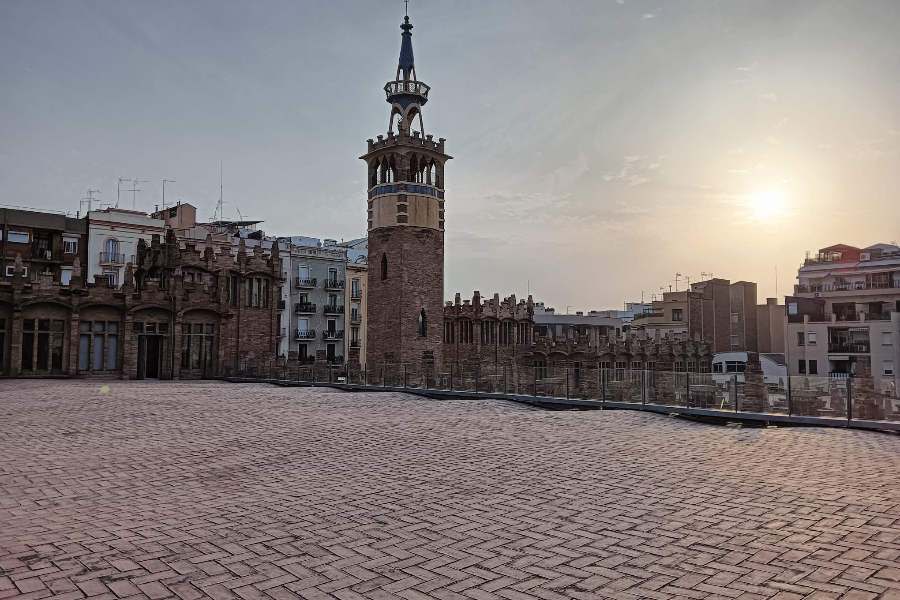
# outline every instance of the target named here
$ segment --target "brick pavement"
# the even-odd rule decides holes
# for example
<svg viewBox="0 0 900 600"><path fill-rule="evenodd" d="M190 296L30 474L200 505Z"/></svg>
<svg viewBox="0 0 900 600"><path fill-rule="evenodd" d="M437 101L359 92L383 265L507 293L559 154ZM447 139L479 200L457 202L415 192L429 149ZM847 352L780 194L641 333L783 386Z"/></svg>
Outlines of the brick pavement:
<svg viewBox="0 0 900 600"><path fill-rule="evenodd" d="M166 598L360 600L439 598L443 600L643 598L900 599L900 436L833 429L739 429L702 425L658 415L633 412L546 412L499 401L436 401L402 395L217 383L110 382L111 392L101 395L98 383L67 381L0 381L0 598Z"/></svg>

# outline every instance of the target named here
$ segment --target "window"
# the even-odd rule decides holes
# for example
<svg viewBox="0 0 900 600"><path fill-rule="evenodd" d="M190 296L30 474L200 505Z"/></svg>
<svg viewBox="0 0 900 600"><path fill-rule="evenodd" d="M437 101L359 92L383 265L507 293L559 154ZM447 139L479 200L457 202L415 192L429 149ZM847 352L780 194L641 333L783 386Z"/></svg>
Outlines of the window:
<svg viewBox="0 0 900 600"><path fill-rule="evenodd" d="M116 371L118 367L118 322L94 321L81 321L79 325L79 344L78 367L79 371L91 371L95 372L110 371Z"/></svg>
<svg viewBox="0 0 900 600"><path fill-rule="evenodd" d="M104 274L108 279L110 285L116 287L118 283L118 276L117 271L105 271Z"/></svg>
<svg viewBox="0 0 900 600"><path fill-rule="evenodd" d="M237 307L238 289L238 280L237 276L232 275L229 279L230 283L230 303L232 307Z"/></svg>
<svg viewBox="0 0 900 600"><path fill-rule="evenodd" d="M805 344L805 336L804 332L797 332L797 345L800 346L804 346Z"/></svg>
<svg viewBox="0 0 900 600"><path fill-rule="evenodd" d="M818 373L817 364L817 360L813 359L812 359L808 361L809 367L808 371L810 375L817 375Z"/></svg>
<svg viewBox="0 0 900 600"><path fill-rule="evenodd" d="M796 302L792 302L787 305L789 315L794 315L798 314L798 305Z"/></svg>
<svg viewBox="0 0 900 600"><path fill-rule="evenodd" d="M798 362L798 370L799 374L806 374L806 361L802 359L801 358Z"/></svg>
<svg viewBox="0 0 900 600"><path fill-rule="evenodd" d="M812 346L816 345L817 341L817 333L815 332L808 332L807 337L808 344Z"/></svg>
<svg viewBox="0 0 900 600"><path fill-rule="evenodd" d="M496 335L497 323L494 321L482 321L481 326L481 341L482 345L496 345Z"/></svg>
<svg viewBox="0 0 900 600"><path fill-rule="evenodd" d="M683 309L672 309L672 321L683 321Z"/></svg>
<svg viewBox="0 0 900 600"><path fill-rule="evenodd" d="M30 374L62 374L65 321L61 320L39 319L23 319L21 367L23 372Z"/></svg>
<svg viewBox="0 0 900 600"><path fill-rule="evenodd" d="M893 360L883 360L883 371L884 375L894 375L893 366Z"/></svg>
<svg viewBox="0 0 900 600"><path fill-rule="evenodd" d="M247 278L245 281L245 306L250 307L268 307L268 302L269 288L268 279L264 278Z"/></svg>
<svg viewBox="0 0 900 600"><path fill-rule="evenodd" d="M182 323L182 343L181 366L183 371L192 373L201 374L212 371L213 359L215 352L215 323Z"/></svg>
<svg viewBox="0 0 900 600"><path fill-rule="evenodd" d="M733 336L730 336L731 340L731 345L732 349L737 349L740 345L740 343L739 336L735 335L731 335Z"/></svg>
<svg viewBox="0 0 900 600"><path fill-rule="evenodd" d="M454 325L452 321L444 321L444 343L454 343Z"/></svg>
<svg viewBox="0 0 900 600"><path fill-rule="evenodd" d="M685 371L684 364L683 362L679 361L675 363L675 371L678 372L683 372Z"/></svg>
<svg viewBox="0 0 900 600"><path fill-rule="evenodd" d="M541 380L547 377L547 362L544 360L533 360L534 376L535 380Z"/></svg>
<svg viewBox="0 0 900 600"><path fill-rule="evenodd" d="M418 329L419 337L427 337L427 319L426 312L424 308L422 308L418 318Z"/></svg>
<svg viewBox="0 0 900 600"><path fill-rule="evenodd" d="M10 277L14 276L14 263L6 266L6 277ZM28 277L28 268L23 265L23 269L22 273L23 277Z"/></svg>
<svg viewBox="0 0 900 600"><path fill-rule="evenodd" d="M381 261L381 279L386 280L388 276L388 263L386 253L383 253Z"/></svg>
<svg viewBox="0 0 900 600"><path fill-rule="evenodd" d="M725 372L730 373L740 373L745 372L746 368L746 363L742 361L725 361Z"/></svg>
<svg viewBox="0 0 900 600"><path fill-rule="evenodd" d="M71 279L73 272L73 267L69 267L63 266L61 269L61 276L60 280L62 285L70 285Z"/></svg>
<svg viewBox="0 0 900 600"><path fill-rule="evenodd" d="M351 284L351 293L353 298L361 298L360 285L360 279L352 279Z"/></svg>
<svg viewBox="0 0 900 600"><path fill-rule="evenodd" d="M723 363L719 362L715 362L717 363L713 363L713 373L722 373L723 371Z"/></svg>
<svg viewBox="0 0 900 600"><path fill-rule="evenodd" d="M891 332L882 332L882 345L892 345L892 336Z"/></svg>
<svg viewBox="0 0 900 600"><path fill-rule="evenodd" d="M473 322L470 320L463 320L459 322L460 343L465 344L469 344L473 343Z"/></svg>
<svg viewBox="0 0 900 600"><path fill-rule="evenodd" d="M31 238L28 232L13 231L9 231L8 234L7 240L12 243L29 243Z"/></svg>
<svg viewBox="0 0 900 600"><path fill-rule="evenodd" d="M52 260L52 253L51 249L52 245L52 241L50 233L44 232L36 232L34 236L33 256L41 259Z"/></svg>
<svg viewBox="0 0 900 600"><path fill-rule="evenodd" d="M614 377L616 381L624 381L625 377L625 371L627 367L627 361L615 361L615 368Z"/></svg>
<svg viewBox="0 0 900 600"><path fill-rule="evenodd" d="M731 313L731 322L735 324L738 324L739 322L739 314L737 313Z"/></svg>
<svg viewBox="0 0 900 600"><path fill-rule="evenodd" d="M631 369L634 370L641 370L641 362L639 361L632 361L631 365Z"/></svg>
<svg viewBox="0 0 900 600"><path fill-rule="evenodd" d="M78 252L78 238L63 238L63 252L69 254Z"/></svg>
<svg viewBox="0 0 900 600"><path fill-rule="evenodd" d="M338 306L338 298L337 294L329 294L328 297L328 306L334 308Z"/></svg>

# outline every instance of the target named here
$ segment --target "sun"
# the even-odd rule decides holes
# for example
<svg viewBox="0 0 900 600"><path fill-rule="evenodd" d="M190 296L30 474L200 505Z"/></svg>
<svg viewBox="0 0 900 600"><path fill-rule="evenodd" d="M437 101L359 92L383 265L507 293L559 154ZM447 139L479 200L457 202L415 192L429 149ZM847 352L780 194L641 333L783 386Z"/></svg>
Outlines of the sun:
<svg viewBox="0 0 900 600"><path fill-rule="evenodd" d="M764 220L776 218L784 214L786 209L786 201L784 193L778 190L763 190L749 195L747 205L757 220Z"/></svg>

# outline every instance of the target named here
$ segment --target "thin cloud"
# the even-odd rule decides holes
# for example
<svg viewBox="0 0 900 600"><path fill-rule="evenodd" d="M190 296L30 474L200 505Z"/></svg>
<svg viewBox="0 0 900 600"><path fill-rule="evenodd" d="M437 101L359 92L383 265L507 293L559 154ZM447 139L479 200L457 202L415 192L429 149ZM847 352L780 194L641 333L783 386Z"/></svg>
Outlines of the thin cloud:
<svg viewBox="0 0 900 600"><path fill-rule="evenodd" d="M642 20L646 20L650 19L655 18L656 15L653 13L644 13L641 18Z"/></svg>
<svg viewBox="0 0 900 600"><path fill-rule="evenodd" d="M729 156L730 155L742 155L745 153L745 149L742 147L738 147L740 148L735 148L728 151Z"/></svg>
<svg viewBox="0 0 900 600"><path fill-rule="evenodd" d="M766 141L775 145L779 145L782 141L772 136L767 136Z"/></svg>
<svg viewBox="0 0 900 600"><path fill-rule="evenodd" d="M778 103L778 98L776 93L770 93L768 94L763 94L757 95L757 99L762 102Z"/></svg>
<svg viewBox="0 0 900 600"><path fill-rule="evenodd" d="M775 123L774 127L775 129L779 129L783 127L788 121L789 119L786 117L784 117Z"/></svg>
<svg viewBox="0 0 900 600"><path fill-rule="evenodd" d="M737 68L736 70L739 71L751 71L756 69L759 63L755 62L748 66L742 66Z"/></svg>

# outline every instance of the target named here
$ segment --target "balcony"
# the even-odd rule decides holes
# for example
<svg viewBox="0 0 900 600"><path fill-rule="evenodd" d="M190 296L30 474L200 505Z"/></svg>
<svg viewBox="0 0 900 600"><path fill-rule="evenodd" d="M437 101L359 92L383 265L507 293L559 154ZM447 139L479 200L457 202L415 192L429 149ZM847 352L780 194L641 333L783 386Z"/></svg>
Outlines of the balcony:
<svg viewBox="0 0 900 600"><path fill-rule="evenodd" d="M322 332L323 336L323 340L330 341L339 340L343 340L344 336L344 330L326 330Z"/></svg>
<svg viewBox="0 0 900 600"><path fill-rule="evenodd" d="M61 259L57 256L55 259L52 250L45 249L41 248L33 248L32 253L32 260L45 261L57 261Z"/></svg>
<svg viewBox="0 0 900 600"><path fill-rule="evenodd" d="M316 304L306 302L308 303L296 303L294 310L295 314L315 314L317 309Z"/></svg>
<svg viewBox="0 0 900 600"><path fill-rule="evenodd" d="M350 321L353 324L360 324L361 322L361 314L357 312L353 311L355 312L351 312Z"/></svg>
<svg viewBox="0 0 900 600"><path fill-rule="evenodd" d="M838 314L826 313L824 316L825 322L828 322L832 320L832 316L834 317L834 321L839 322L860 322L860 313L842 313Z"/></svg>
<svg viewBox="0 0 900 600"><path fill-rule="evenodd" d="M315 356L313 355L309 355L305 356L299 356L297 360L298 360L298 363L303 364L313 364L315 361Z"/></svg>
<svg viewBox="0 0 900 600"><path fill-rule="evenodd" d="M351 340L350 343L350 347L353 348L360 348L361 346L361 341L357 339L358 340Z"/></svg>
<svg viewBox="0 0 900 600"><path fill-rule="evenodd" d="M278 279L281 281L287 281L288 277L288 276L287 272L281 271L278 277Z"/></svg>
<svg viewBox="0 0 900 600"><path fill-rule="evenodd" d="M327 290L343 290L345 286L345 280L330 279L326 279L323 287Z"/></svg>
<svg viewBox="0 0 900 600"><path fill-rule="evenodd" d="M891 312L884 312L882 313L865 313L865 321L891 321Z"/></svg>
<svg viewBox="0 0 900 600"><path fill-rule="evenodd" d="M794 285L794 294L833 293L840 294L842 293L873 290L900 289L900 282L891 279L891 280L875 282L863 282L865 281L828 284L817 284L813 285L803 284L798 284Z"/></svg>
<svg viewBox="0 0 900 600"><path fill-rule="evenodd" d="M664 317L664 309L651 309L634 315L633 319L636 320L653 317Z"/></svg>
<svg viewBox="0 0 900 600"><path fill-rule="evenodd" d="M337 365L343 364L344 360L343 356L337 355L339 356L327 357L327 360L326 358L328 364L339 364Z"/></svg>
<svg viewBox="0 0 900 600"><path fill-rule="evenodd" d="M870 353L870 341L859 341L857 342L852 342L828 343L828 353Z"/></svg>
<svg viewBox="0 0 900 600"><path fill-rule="evenodd" d="M277 300L277 310L285 310L286 308L286 300Z"/></svg>
<svg viewBox="0 0 900 600"><path fill-rule="evenodd" d="M100 252L100 259L99 261L101 265L124 265L126 261L125 260L125 256L124 254L108 252Z"/></svg>
<svg viewBox="0 0 900 600"><path fill-rule="evenodd" d="M413 95L421 97L420 103L424 104L427 98L430 87L422 82L416 81L390 81L384 87L387 99L391 99L392 96L401 95Z"/></svg>
<svg viewBox="0 0 900 600"><path fill-rule="evenodd" d="M295 287L300 288L306 288L308 289L317 287L317 278L307 278L295 277Z"/></svg>
<svg viewBox="0 0 900 600"><path fill-rule="evenodd" d="M276 334L278 338L283 338L287 336L287 327L283 327L278 330L277 334Z"/></svg>
<svg viewBox="0 0 900 600"><path fill-rule="evenodd" d="M362 297L361 289L356 288L358 289L352 289L351 292L351 299L356 300L360 300Z"/></svg>
<svg viewBox="0 0 900 600"><path fill-rule="evenodd" d="M313 328L309 330L296 330L294 339L298 341L312 340L316 339L316 332Z"/></svg>
<svg viewBox="0 0 900 600"><path fill-rule="evenodd" d="M328 304L324 306L324 314L344 314L346 308L342 305L332 305Z"/></svg>

